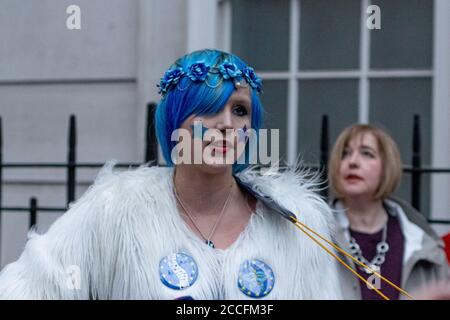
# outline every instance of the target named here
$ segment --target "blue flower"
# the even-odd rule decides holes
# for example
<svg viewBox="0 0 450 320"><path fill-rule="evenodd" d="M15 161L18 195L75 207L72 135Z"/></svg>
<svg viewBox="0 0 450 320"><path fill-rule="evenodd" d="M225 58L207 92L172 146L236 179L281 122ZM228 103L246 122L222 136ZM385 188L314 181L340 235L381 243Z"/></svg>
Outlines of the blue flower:
<svg viewBox="0 0 450 320"><path fill-rule="evenodd" d="M188 77L193 81L204 81L206 78L210 68L209 66L202 62L196 62L198 63L194 63L188 67Z"/></svg>
<svg viewBox="0 0 450 320"><path fill-rule="evenodd" d="M207 75L211 71L211 67L202 62L195 62L187 67L187 69L183 69L182 67L177 67L167 71L161 79L159 85L159 92L163 97L172 87L177 85L183 76L188 76L193 81L206 81ZM247 66L240 70L235 64L225 60L218 68L219 73L221 74L224 80L236 77L239 82L244 77L249 85L258 92L262 92L262 81L255 73L253 68ZM216 68L214 73L217 73Z"/></svg>
<svg viewBox="0 0 450 320"><path fill-rule="evenodd" d="M225 80L231 78L239 77L243 74L242 73L237 67L235 64L227 61L226 61L219 66L219 70Z"/></svg>
<svg viewBox="0 0 450 320"><path fill-rule="evenodd" d="M255 89L259 92L261 92L262 82L262 81L255 73L253 68L247 66L243 68L243 73L245 77L247 82L251 85L251 87Z"/></svg>
<svg viewBox="0 0 450 320"><path fill-rule="evenodd" d="M180 79L185 73L181 67L177 67L177 68L170 70L166 71L163 78L161 78L160 84L158 85L159 89L160 87L159 94L165 94L171 85L176 84L178 83Z"/></svg>

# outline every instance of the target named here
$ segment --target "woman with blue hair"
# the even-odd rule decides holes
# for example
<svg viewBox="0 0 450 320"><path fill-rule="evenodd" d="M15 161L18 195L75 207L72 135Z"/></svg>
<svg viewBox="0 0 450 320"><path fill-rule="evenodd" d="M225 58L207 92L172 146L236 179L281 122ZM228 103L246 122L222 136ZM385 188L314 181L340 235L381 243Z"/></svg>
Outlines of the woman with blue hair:
<svg viewBox="0 0 450 320"><path fill-rule="evenodd" d="M287 210L298 213L297 219L328 238L331 215L327 205L313 191L317 183L305 179L302 173L295 170L267 170L263 175L258 169L249 166L253 157L252 141L257 142L263 114L260 98L262 83L252 68L235 55L215 50L202 50L181 57L165 73L159 85L162 98L157 108L155 119L157 135L167 167L147 166L123 172L115 172L109 163L100 173L93 186L43 235L32 233L24 251L19 260L5 267L0 276L0 297L27 299L223 299L337 299L341 297L336 266L327 254L297 230L250 190L256 190Z"/></svg>

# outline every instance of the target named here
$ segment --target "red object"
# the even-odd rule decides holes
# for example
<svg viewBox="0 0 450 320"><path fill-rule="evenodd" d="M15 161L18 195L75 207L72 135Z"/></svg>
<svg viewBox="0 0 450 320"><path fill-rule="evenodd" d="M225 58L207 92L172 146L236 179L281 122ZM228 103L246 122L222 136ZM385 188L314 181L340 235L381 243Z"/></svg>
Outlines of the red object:
<svg viewBox="0 0 450 320"><path fill-rule="evenodd" d="M448 234L447 235L443 237L443 239L445 243L445 250L447 257L447 258L450 264L450 233Z"/></svg>

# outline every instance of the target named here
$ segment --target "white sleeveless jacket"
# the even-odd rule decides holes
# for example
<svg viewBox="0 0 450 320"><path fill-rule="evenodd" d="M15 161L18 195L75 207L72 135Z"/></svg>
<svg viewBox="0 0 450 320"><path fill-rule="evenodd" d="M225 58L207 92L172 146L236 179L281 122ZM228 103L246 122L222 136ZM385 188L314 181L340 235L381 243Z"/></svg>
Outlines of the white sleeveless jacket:
<svg viewBox="0 0 450 320"><path fill-rule="evenodd" d="M114 163L109 163L102 169L95 182L43 236L31 231L25 250L17 261L6 266L0 274L0 299L172 299L187 296L197 299L252 299L237 286L240 267L244 261L255 259L262 261L272 269L274 278L273 288L264 299L341 299L336 262L322 249L303 234L291 223L259 202L246 228L235 242L226 250L210 248L189 229L178 213L172 187L173 168L147 167L121 172L113 171ZM330 239L330 223L332 219L330 209L312 190L316 185L304 179L301 173L289 170L271 175L259 175L255 170L247 169L238 174L242 180L250 183L296 214L299 220L326 237ZM174 253L185 253L194 260L198 268L195 282L181 290L172 289L163 283L160 270L162 259Z"/></svg>

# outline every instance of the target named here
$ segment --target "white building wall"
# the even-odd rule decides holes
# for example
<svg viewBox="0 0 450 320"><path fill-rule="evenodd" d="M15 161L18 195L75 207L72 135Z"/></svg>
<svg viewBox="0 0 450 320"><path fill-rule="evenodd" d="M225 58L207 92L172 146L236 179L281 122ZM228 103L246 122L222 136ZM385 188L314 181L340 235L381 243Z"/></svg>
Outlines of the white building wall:
<svg viewBox="0 0 450 320"><path fill-rule="evenodd" d="M186 51L187 26L186 28L187 6L184 0L151 1L147 0L69 0L0 0L0 115L3 121L3 162L65 162L67 158L67 143L69 114L77 115L77 162L103 162L113 158L123 162L142 162L144 158L146 106L147 102L159 100L156 85L164 71L175 59ZM66 202L66 171L62 169L3 169L3 207L28 206L30 197L37 196L40 207L64 207ZM1 266L17 259L25 244L28 221L28 213L4 211L2 215L1 236ZM66 8L74 3L81 8L81 30L68 30L66 26ZM77 174L78 185L76 197L80 197L91 183L98 169L78 169ZM44 231L61 213L49 213L39 212L38 225Z"/></svg>

